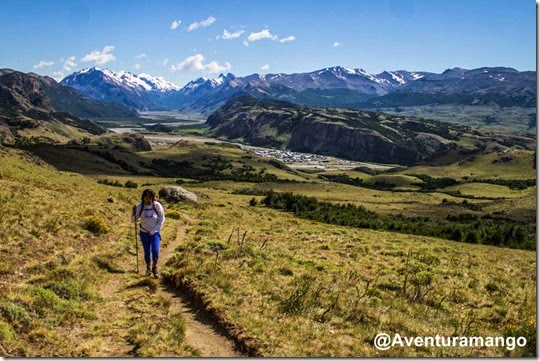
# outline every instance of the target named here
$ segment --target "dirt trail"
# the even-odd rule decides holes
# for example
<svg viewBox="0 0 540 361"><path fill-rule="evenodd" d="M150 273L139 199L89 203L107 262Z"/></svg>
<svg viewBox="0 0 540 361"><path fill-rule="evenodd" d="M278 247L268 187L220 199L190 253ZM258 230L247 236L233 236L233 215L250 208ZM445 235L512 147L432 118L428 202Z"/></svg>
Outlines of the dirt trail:
<svg viewBox="0 0 540 361"><path fill-rule="evenodd" d="M200 351L202 357L240 357L243 355L236 350L234 342L225 336L218 325L207 315L202 310L198 310L188 299L185 295L178 291L161 283L157 293L172 301L171 307L171 311L182 313L185 319L186 325L186 340L188 344ZM169 258L172 252L179 244L186 234L186 227L183 225L178 228L176 239L168 244L166 248L162 248L160 256L160 262L163 266Z"/></svg>
<svg viewBox="0 0 540 361"><path fill-rule="evenodd" d="M199 351L201 357L240 357L244 356L236 349L234 342L226 336L225 332L203 311L194 306L184 294L161 281L154 294L170 302L169 314L181 313L185 320L186 330L185 335L187 344L193 348ZM105 305L97 311L97 319L94 324L107 321L107 326L110 331L104 338L106 346L97 354L92 356L98 357L129 356L134 346L127 341L127 333L125 329L125 320L137 316L141 319L143 315L136 315L135 311L126 303L123 293L127 280L126 273L114 275L99 289ZM186 225L179 225L176 238L168 243L166 247L161 247L159 264L163 267L173 252L181 242L186 233ZM126 263L121 265L122 269L128 270L134 266ZM178 355L165 354L158 356L167 357L173 357ZM139 260L139 273L142 273L141 260ZM141 251L139 247L139 257L142 257Z"/></svg>

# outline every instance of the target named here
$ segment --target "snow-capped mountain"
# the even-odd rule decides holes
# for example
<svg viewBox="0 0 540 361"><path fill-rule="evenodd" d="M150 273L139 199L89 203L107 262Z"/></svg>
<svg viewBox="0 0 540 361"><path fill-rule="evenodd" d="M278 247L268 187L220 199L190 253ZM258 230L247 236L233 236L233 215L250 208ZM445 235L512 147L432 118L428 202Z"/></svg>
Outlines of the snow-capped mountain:
<svg viewBox="0 0 540 361"><path fill-rule="evenodd" d="M108 69L102 69L94 67L76 72L68 76L61 81L61 84L72 87L86 95L95 99L121 104L137 110L160 110L168 108L167 99L179 91L180 87L168 81L161 77L154 77L145 73L137 75L126 71L114 72Z"/></svg>
<svg viewBox="0 0 540 361"><path fill-rule="evenodd" d="M68 75L61 83L72 87L93 98L122 104L138 110L151 110L184 109L210 113L230 98L239 94L248 94L258 97L285 100L304 105L363 109L433 104L497 104L501 106L515 106L534 107L536 103L536 72L522 72L509 68L482 68L471 70L459 68L449 69L440 74L427 72L385 71L379 74L371 74L360 68L353 69L337 66L304 73L251 74L245 77L237 77L231 73L214 78L200 78L192 81L181 88L163 78L144 74L135 75L125 71L115 72L106 69L92 68Z"/></svg>
<svg viewBox="0 0 540 361"><path fill-rule="evenodd" d="M82 79L96 78L119 85L120 86L137 90L163 92L176 91L182 89L174 83L168 81L162 77L154 77L146 73L135 74L125 71L114 72L108 69L102 69L95 67L91 68L87 68L69 75L61 81L62 84L71 86L76 88L80 84Z"/></svg>
<svg viewBox="0 0 540 361"><path fill-rule="evenodd" d="M200 96L212 91L225 84L233 83L236 78L233 74L229 73L226 75L221 74L216 78L208 78L202 77L188 83L183 88L179 89L179 94L186 96Z"/></svg>

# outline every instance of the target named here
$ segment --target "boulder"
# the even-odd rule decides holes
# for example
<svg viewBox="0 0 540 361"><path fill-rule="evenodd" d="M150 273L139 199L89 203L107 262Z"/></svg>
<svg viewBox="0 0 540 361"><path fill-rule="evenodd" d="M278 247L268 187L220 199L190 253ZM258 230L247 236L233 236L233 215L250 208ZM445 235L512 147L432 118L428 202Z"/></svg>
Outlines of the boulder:
<svg viewBox="0 0 540 361"><path fill-rule="evenodd" d="M169 186L159 189L159 197L166 200L168 202L173 203L190 202L195 204L199 204L198 196L191 192L190 192L183 188L178 186Z"/></svg>

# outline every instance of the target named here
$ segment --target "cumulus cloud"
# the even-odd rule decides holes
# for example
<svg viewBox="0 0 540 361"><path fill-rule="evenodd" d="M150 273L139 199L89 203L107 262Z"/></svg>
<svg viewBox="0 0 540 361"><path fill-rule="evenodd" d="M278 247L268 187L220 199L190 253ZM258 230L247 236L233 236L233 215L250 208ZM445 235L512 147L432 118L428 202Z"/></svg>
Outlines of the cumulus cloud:
<svg viewBox="0 0 540 361"><path fill-rule="evenodd" d="M282 43L286 42L293 41L295 40L295 36L288 36L288 37L280 39L279 42Z"/></svg>
<svg viewBox="0 0 540 361"><path fill-rule="evenodd" d="M192 31L202 27L206 27L212 25L216 20L217 19L211 16L205 20L198 22L197 22L190 24L187 30L191 32Z"/></svg>
<svg viewBox="0 0 540 361"><path fill-rule="evenodd" d="M182 22L181 20L175 20L171 23L170 28L171 30L175 30Z"/></svg>
<svg viewBox="0 0 540 361"><path fill-rule="evenodd" d="M223 64L219 64L217 61L213 61L204 65L205 57L201 54L197 54L187 58L183 61L175 65L171 65L170 69L173 71L181 71L202 72L206 74L216 74L221 73L227 71L231 69L231 65L227 62Z"/></svg>
<svg viewBox="0 0 540 361"><path fill-rule="evenodd" d="M261 69L262 70L269 70L270 68L269 64L266 64L262 66Z"/></svg>
<svg viewBox="0 0 540 361"><path fill-rule="evenodd" d="M72 56L66 59L62 58L61 57L60 62L62 65L62 69L57 71L53 72L52 76L55 80L60 81L65 77L66 73L71 72L77 65L76 61L75 63L76 57Z"/></svg>
<svg viewBox="0 0 540 361"><path fill-rule="evenodd" d="M263 30L257 33L251 33L246 40L249 42L252 42L261 40L266 39L270 39L274 40L278 37L276 36L271 34L268 28Z"/></svg>
<svg viewBox="0 0 540 361"><path fill-rule="evenodd" d="M333 45L333 47L338 47L342 45L342 44L338 42L334 42Z"/></svg>
<svg viewBox="0 0 540 361"><path fill-rule="evenodd" d="M245 31L243 30L237 32L231 33L229 33L225 28L222 35L219 35L215 38L220 39L218 38L225 39L232 39L240 37Z"/></svg>
<svg viewBox="0 0 540 361"><path fill-rule="evenodd" d="M81 60L85 62L91 62L93 61L97 64L104 64L108 62L116 60L116 57L111 53L114 49L114 46L110 45L109 46L105 46L102 51L95 50L83 57Z"/></svg>
<svg viewBox="0 0 540 361"><path fill-rule="evenodd" d="M43 61L43 60L36 64L34 65L34 69L37 69L45 67L49 67L55 64L55 62L53 61Z"/></svg>
<svg viewBox="0 0 540 361"><path fill-rule="evenodd" d="M63 69L66 71L72 71L73 68L77 66L77 65L75 62L75 56L72 56L67 59L66 60L62 59L63 63Z"/></svg>

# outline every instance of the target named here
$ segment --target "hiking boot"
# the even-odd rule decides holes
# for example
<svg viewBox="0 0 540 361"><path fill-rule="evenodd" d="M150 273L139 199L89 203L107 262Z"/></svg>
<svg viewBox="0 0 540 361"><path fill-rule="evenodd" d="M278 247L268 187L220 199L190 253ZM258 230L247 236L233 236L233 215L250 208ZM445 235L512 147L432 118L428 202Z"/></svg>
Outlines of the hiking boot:
<svg viewBox="0 0 540 361"><path fill-rule="evenodd" d="M146 265L146 269L145 276L151 276L152 274L151 267L150 269L150 265L148 262Z"/></svg>
<svg viewBox="0 0 540 361"><path fill-rule="evenodd" d="M156 277L156 279L159 278L159 274L157 268L157 266L154 266L152 269L152 273L155 279Z"/></svg>

